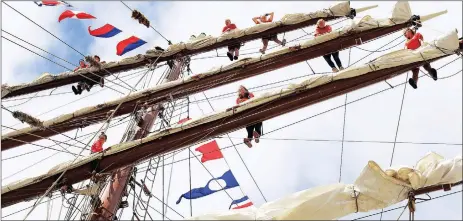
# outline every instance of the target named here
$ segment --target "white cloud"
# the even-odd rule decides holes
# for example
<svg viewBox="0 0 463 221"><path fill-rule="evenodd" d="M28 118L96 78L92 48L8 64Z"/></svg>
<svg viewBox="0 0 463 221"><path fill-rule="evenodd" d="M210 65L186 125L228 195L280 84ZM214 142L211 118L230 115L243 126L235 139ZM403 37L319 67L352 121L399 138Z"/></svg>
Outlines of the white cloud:
<svg viewBox="0 0 463 221"><path fill-rule="evenodd" d="M249 150L242 145L238 147L245 162L268 200L272 200L305 188L338 182L341 144L333 142L278 141L262 139L261 143ZM173 42L185 41L192 34L204 33L219 36L225 18L230 18L239 28L253 25L251 17L274 10L276 20L288 13L312 11L327 7L331 2L206 2L125 2L131 7L147 15L156 29ZM418 90L407 89L397 141L426 142L443 142L462 143L461 97L462 90L461 75L435 82L427 78L421 78ZM369 140L390 141L394 139L403 88L403 86L347 106L345 140ZM147 41L146 45L124 56L132 56L156 45L166 47L167 43L151 29L146 28L130 18L130 11L119 2L75 2L75 6L93 14L99 19L86 23L94 28L107 22L121 29L122 33L110 39L96 39L88 45L89 51L107 61L121 59L115 53L115 46L118 41L133 34ZM272 138L342 139L343 108L331 112L268 135ZM344 143L342 182L349 183L353 182L367 161L374 160L384 167L388 167L393 144L374 144ZM449 13L424 24L420 31L428 41L455 27L461 32L461 19L462 11L461 2L419 2L411 1L412 13L421 15L447 9ZM208 97L235 91L240 84L250 87L312 73L305 63L295 65L214 89L206 92ZM394 156L394 165L413 164L428 151L434 150L446 157L453 157L462 152L460 146L397 144ZM425 219L435 218L461 219L461 194L420 204L416 216ZM264 122L264 133L287 124L343 104L344 95ZM183 161L174 165L174 170L168 204L183 215L189 214L189 200L184 200L178 205L174 205L179 196L188 190L188 161ZM3 83L15 82L9 74L20 67L30 70L29 77L34 69L35 56L4 43L12 57L3 52L2 71ZM258 205L264 202L243 164L232 147L223 151L244 192ZM19 20L12 22L2 22L3 26L22 37L34 32L31 42L47 49L53 47L47 34L33 28L33 23ZM46 119L87 106L103 102L121 96L110 90L105 91L61 108L40 117ZM35 100L16 108L29 113L41 113L77 98L68 94ZM225 193L218 193L192 202L194 215L215 210L225 210L231 201ZM12 160L2 162L2 178L55 152L48 150L38 152ZM5 183L43 173L56 164L72 159L70 155L62 153L9 179L1 180ZM61 33L54 23L57 16L39 16L39 11L35 5L23 5L20 10L30 17L38 20L54 33ZM192 61L191 67L195 74L229 62L227 58L213 58ZM359 15L371 14L375 17L387 17L394 2L352 2L353 7L379 4L378 8ZM211 178L196 160L192 158L193 188L202 186ZM348 102L369 94L390 87L385 83L380 83L348 94ZM229 167L222 161L206 162L207 168L217 177ZM398 33L361 46L365 49L373 50L395 38ZM110 130L107 146L118 143L125 126ZM316 72L330 71L322 57L308 61ZM439 76L449 76L461 68L461 60L439 70ZM15 149L3 152L2 159L38 148L25 145ZM216 110L233 105L235 97L210 101ZM30 217L40 219L45 217L46 204L42 204ZM2 114L2 124L9 125L18 123L5 110ZM352 49L351 63L369 53L357 49ZM156 180L154 191L156 196L162 197L162 184L159 176ZM23 208L27 203L5 208L3 215ZM261 47L261 41L253 41L241 49ZM199 117L202 112L193 104L190 116ZM303 31L295 31L284 36L289 39L301 36ZM383 215L384 219L396 219L401 211ZM394 85L404 81L405 75L387 81ZM236 188L228 191L235 198L241 197L240 189ZM340 53L344 64L348 64L348 49ZM230 134L231 137L243 137L246 131L240 130ZM171 166L166 166L165 171L166 192ZM96 130L101 125L94 125L83 130L82 134ZM229 139L217 139L221 147L230 145ZM207 103L201 103L201 108L207 113L212 111ZM437 67L453 59L453 57L432 64ZM387 52L379 52L360 62L367 61ZM186 158L189 154L183 151L175 159ZM216 52L209 52L196 57L214 56ZM170 210L167 214L169 218L179 218ZM160 210L160 204L153 199L151 204ZM24 36L18 27L30 27L30 31L24 30ZM354 214L344 218L355 218L365 214ZM36 142L43 145L52 145L50 141ZM130 219L132 214L125 212L123 218ZM56 91L69 91L69 85ZM8 218L23 218L23 213ZM203 99L203 94L196 94L196 99ZM75 130L65 134L74 137ZM52 139L65 140L61 135ZM240 143L242 139L232 139L236 143ZM155 78L161 75L161 71L157 71ZM153 218L161 217L152 212ZM13 13L3 9L4 14ZM127 83L134 84L137 78ZM68 48L60 53L68 53ZM223 54L225 49L218 51ZM57 218L57 208L54 213Z"/></svg>

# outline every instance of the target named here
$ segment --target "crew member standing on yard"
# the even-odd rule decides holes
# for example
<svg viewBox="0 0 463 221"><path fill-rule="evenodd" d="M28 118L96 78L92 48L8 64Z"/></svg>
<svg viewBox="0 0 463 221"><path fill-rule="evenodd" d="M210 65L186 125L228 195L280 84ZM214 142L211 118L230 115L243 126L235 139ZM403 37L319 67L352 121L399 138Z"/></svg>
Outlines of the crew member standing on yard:
<svg viewBox="0 0 463 221"><path fill-rule="evenodd" d="M228 48L227 56L229 57L230 61L237 60L239 55L239 50L241 46L241 44L239 43L237 44L229 45ZM230 19L226 19L225 22L225 26L222 31L222 33L228 32L233 30L237 28L235 24L231 23Z"/></svg>
<svg viewBox="0 0 463 221"><path fill-rule="evenodd" d="M262 122L257 123L246 127L247 133L247 138L244 138L244 142L250 149L252 146L251 141L254 136L254 138L256 143L259 143L259 137L261 136L262 132ZM245 101L254 97L254 95L247 90L244 86L240 86L240 87L238 91L238 98L236 99L236 103L239 104Z"/></svg>
<svg viewBox="0 0 463 221"><path fill-rule="evenodd" d="M344 69L341 62L339 58L339 51L333 53L325 55L323 57L332 69L332 71L336 73L337 72ZM330 33L332 30L331 26L325 24L325 22L322 18L317 21L317 25L314 36L319 36L325 34ZM331 58L331 55L333 57L338 67L337 69Z"/></svg>
<svg viewBox="0 0 463 221"><path fill-rule="evenodd" d="M416 33L413 29L408 28L404 30L404 35L408 41L404 44L407 49L414 50L418 49L421 45L421 41L423 41L423 37L420 33ZM409 84L415 89L417 89L417 84L419 73L419 67L412 69L412 74L413 72L412 78L409 79ZM431 76L435 81L439 78L437 78L437 73L436 69L432 68L430 64L431 63L427 63L423 65L423 67Z"/></svg>
<svg viewBox="0 0 463 221"><path fill-rule="evenodd" d="M103 131L99 137L99 138L91 147L91 154L96 153L103 151L103 144L106 142L107 138L106 134Z"/></svg>
<svg viewBox="0 0 463 221"><path fill-rule="evenodd" d="M259 50L262 54L265 54L266 48L267 50L268 42L271 40L284 47L286 43L286 39L283 39L281 42L278 38L276 33L275 35L273 35L262 38L263 46L263 48ZM254 24L268 23L273 21L274 13L275 12L271 12L271 13L266 14L259 17L254 17L252 20L256 23Z"/></svg>

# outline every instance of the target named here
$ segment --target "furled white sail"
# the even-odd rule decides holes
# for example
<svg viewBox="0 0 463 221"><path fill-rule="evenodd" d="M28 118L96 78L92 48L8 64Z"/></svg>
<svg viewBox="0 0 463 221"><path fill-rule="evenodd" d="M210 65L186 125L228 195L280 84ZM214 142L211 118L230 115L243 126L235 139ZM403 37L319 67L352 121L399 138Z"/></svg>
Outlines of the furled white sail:
<svg viewBox="0 0 463 221"><path fill-rule="evenodd" d="M382 170L378 164L373 161L369 161L354 184L336 184L317 187L301 191L271 202L266 203L258 208L253 207L237 210L233 210L206 214L190 218L192 220L305 220L320 220L337 219L352 213L359 212L365 212L387 207L407 199L408 193L412 190L428 186L440 184L450 184L458 182L462 180L462 159L461 155L451 159L445 159L441 156L435 153L431 152L416 163L415 167L401 167Z"/></svg>
<svg viewBox="0 0 463 221"><path fill-rule="evenodd" d="M220 73L238 67L251 64L276 57L283 54L291 53L292 52L288 47L253 58L244 58L230 64L212 68L211 70L207 72L185 77L177 80L164 83L155 87L135 92L129 96L92 107L87 107L71 113L62 115L52 119L43 122L44 126L48 126L60 123L86 114L90 112L105 108L108 105L113 105L122 102L126 102L138 99L149 94L186 83L199 80L204 77ZM338 38L342 36L352 34L352 32L357 32L364 31L380 27L388 27L400 23L406 22L409 19L405 20L400 18L375 19L370 16L365 16L360 19L356 19L338 31L334 31L330 33L310 39L300 44L302 49L314 46L321 43ZM35 128L30 127L11 132L7 134L3 135L3 139L15 136L19 134L28 133L32 132ZM392 12L404 10L402 8L408 7L408 2L397 2ZM455 42L451 41L452 45L448 45L442 42L439 43L445 48L458 48L458 41ZM360 72L352 71L337 77L348 76L352 74L356 75ZM389 65L394 65L407 64L405 63L392 63ZM422 57L413 56L416 61ZM319 82L323 81L323 79L314 78ZM427 57L427 59L433 58L432 55L431 57ZM402 55L396 55L399 56L405 55L403 52ZM414 60L408 63L416 62ZM395 19L395 23L391 21ZM313 81L312 77L309 81ZM366 69L361 71L363 72L367 70ZM436 55L439 55L438 51Z"/></svg>
<svg viewBox="0 0 463 221"><path fill-rule="evenodd" d="M316 12L307 13L287 14L279 21L256 25L255 26L243 29L237 29L227 33L225 33L217 37L202 35L191 39L185 43L182 42L175 44L169 46L166 51L162 51L154 49L148 50L145 55L139 55L122 59L121 61L109 62L101 66L106 69L124 65L135 64L147 58L155 59L159 57L165 57L173 55L185 49L193 50L194 49L199 49L228 39L241 37L246 35L263 32L269 29L277 26L301 23L314 18L322 18L330 16L345 16L350 14L350 1L345 1L343 2L339 2L326 9L315 11ZM2 85L1 92L1 97L5 96L12 91L18 90L22 88L28 87L41 84L55 80L67 78L81 74L98 71L99 69L95 67L89 67L91 68L82 69L75 71L70 71L55 75L48 75L46 79L37 80L30 83L9 86L7 85ZM376 5L357 9L358 13L367 10L376 7Z"/></svg>
<svg viewBox="0 0 463 221"><path fill-rule="evenodd" d="M115 145L103 153L94 154L77 160L74 164L64 163L51 169L47 174L13 183L6 186L2 187L2 194L34 183L40 182L40 180L62 172L67 169L72 169L96 159L131 149L143 143L149 142L167 135L171 134L209 122L231 116L234 114L276 99L282 96L291 94L303 89L311 89L333 81L360 76L368 73L374 71L412 63L416 62L445 56L448 54L454 54L458 49L458 41L457 30L449 32L433 41L425 44L417 50L411 50L403 49L386 54L368 63L360 65L353 66L337 73L310 76L308 79L298 84L293 84L284 89L273 92L269 92L248 100L232 108L215 112L197 119L193 119L180 124L175 124L165 130L155 133L141 140L136 140ZM122 100L132 99L143 95L143 92L139 92L132 95L136 97L127 97ZM98 107L90 107L72 114L76 115L87 110ZM164 87L175 82L170 82L159 86ZM111 103L118 103L122 101L116 100Z"/></svg>

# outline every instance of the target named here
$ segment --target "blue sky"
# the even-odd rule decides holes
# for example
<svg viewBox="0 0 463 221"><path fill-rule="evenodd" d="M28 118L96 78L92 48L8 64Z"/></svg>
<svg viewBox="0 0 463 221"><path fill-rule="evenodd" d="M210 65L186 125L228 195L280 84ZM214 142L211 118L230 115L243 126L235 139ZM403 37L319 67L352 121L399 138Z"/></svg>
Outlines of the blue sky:
<svg viewBox="0 0 463 221"><path fill-rule="evenodd" d="M38 7L31 2L8 2L13 6L61 38L84 54L98 54L104 61L113 61L143 53L156 45L166 48L166 42L153 31L139 24L130 18L130 11L119 2L72 2L76 9L96 15L96 20L65 20L58 24L57 17L66 8L60 7ZM240 152L268 200L272 200L304 189L338 182L340 149L340 143L262 140L260 144L251 149L239 147ZM205 33L218 36L223 26L223 18L230 18L240 27L248 27L252 25L251 17L274 10L276 20L288 13L308 12L326 7L333 2L300 2L170 2L125 2L131 7L145 14L157 30L174 42L186 41L191 34ZM435 82L428 79L420 80L420 90L407 90L398 141L462 143L462 79L460 74L452 78ZM393 140L403 88L399 88L348 106L345 137L351 140ZM61 72L61 68L2 39L2 83L30 82L44 72L55 74ZM83 57L2 5L2 28L75 64ZM24 111L45 120L89 106L122 96L107 89L85 99L60 107L62 105L80 98L70 94L35 99L12 109ZM368 144L346 143L344 147L343 175L342 182L352 183L369 160L374 160L384 168L389 167L392 144ZM338 109L268 136L274 138L341 139L342 131L343 109ZM456 28L462 33L462 17L462 2L425 2L411 1L411 7L414 14L425 14L447 9L449 13L427 23L420 30L426 40L430 40L449 30ZM2 162L2 185L45 172L56 164L72 159L69 155L60 154L8 179L3 178L38 160L55 153L51 150L44 150L21 158ZM208 97L234 91L241 84L251 87L311 73L307 65L302 63L204 92ZM449 159L461 153L461 146L429 145L424 146L403 144L396 147L393 165L414 165L418 159L429 151L435 151ZM415 218L438 219L461 219L461 193L456 195L420 205ZM264 132L321 112L344 103L344 96L339 96L328 101L264 122ZM243 189L257 206L264 202L234 149L223 151ZM189 214L189 205L186 200L179 205L173 204L188 187L187 175L188 162L175 164L172 188L168 204L183 214ZM193 201L195 214L228 208L229 199L224 193L218 193L206 198ZM117 42L134 34L149 43L121 57L114 54ZM110 39L97 39L88 35L87 26L95 28L109 22L124 32ZM351 6L356 7L378 4L378 8L358 16L371 15L376 18L387 18L394 2L367 2L353 1ZM229 64L228 59L212 58L193 61L191 66L195 73L200 73L221 65ZM193 187L202 186L211 178L198 162L193 161ZM349 101L386 88L388 84L380 83L348 94ZM108 131L108 141L105 147L118 143L125 127L118 127ZM400 32L361 46L365 49L373 50L395 38ZM329 68L321 57L308 61L316 72L327 72ZM220 175L229 168L221 161L206 165L215 176ZM2 159L26 152L37 147L25 145L16 149L2 153ZM14 119L6 112L2 110L2 124L19 128L25 127ZM234 97L211 101L216 110L234 105ZM450 75L461 68L461 62L456 62L439 72L440 77ZM353 48L351 60L357 60L368 53ZM30 218L44 219L44 207L39 207ZM236 142L240 142L244 129L230 134ZM201 112L195 104L191 109L191 117L201 117ZM391 85L405 81L405 74L390 80ZM253 41L242 49L261 47L261 41ZM30 204L25 203L3 210L9 213ZM382 217L388 219L396 219L401 211L396 211ZM344 64L348 62L348 50L339 53ZM200 103L201 108L207 113L213 112L207 103ZM290 39L302 35L301 30L285 35ZM227 139L217 139L222 148L230 144ZM95 125L84 129L82 133L91 132L101 125ZM58 89L53 93L70 91L70 85ZM453 59L453 57L434 63L437 67ZM237 198L242 196L239 190L230 190ZM51 141L38 141L43 145L53 145ZM194 94L195 99L204 99L203 94ZM345 219L358 217L366 214L353 214ZM212 52L196 56L205 57L216 54ZM162 195L161 188L155 188L155 194ZM54 136L53 139L66 140L63 136ZM183 151L177 159L184 158L187 153ZM166 181L170 172L170 167L166 167ZM387 52L372 54L372 59ZM67 135L74 137L76 131L70 131ZM155 73L155 78L162 74L160 70ZM22 220L24 214L13 217ZM4 102L9 105L21 102ZM218 51L225 54L225 48ZM39 94L46 94L51 91L44 91ZM41 113L58 108L46 114ZM178 218L170 212L171 218ZM158 182L157 187L163 186Z"/></svg>

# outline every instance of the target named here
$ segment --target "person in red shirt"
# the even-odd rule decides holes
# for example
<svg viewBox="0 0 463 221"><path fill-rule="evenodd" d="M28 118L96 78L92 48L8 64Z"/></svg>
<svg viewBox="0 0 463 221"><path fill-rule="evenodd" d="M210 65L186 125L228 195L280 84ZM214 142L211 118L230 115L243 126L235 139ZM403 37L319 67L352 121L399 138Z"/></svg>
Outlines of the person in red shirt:
<svg viewBox="0 0 463 221"><path fill-rule="evenodd" d="M261 136L262 132L262 122L258 122L254 124L246 127L247 133L247 138L244 138L244 142L250 149L252 146L251 141L254 136L254 138L256 143L259 143L259 137ZM254 97L253 93L250 93L244 86L240 86L239 90L238 91L238 98L236 99L236 103L239 104L245 101Z"/></svg>
<svg viewBox="0 0 463 221"><path fill-rule="evenodd" d="M227 56L229 57L230 61L237 60L239 55L239 50L241 46L241 42L237 44L229 45L228 48ZM237 27L235 24L231 23L230 19L226 19L225 22L225 26L222 31L222 33L228 32L233 30L237 28Z"/></svg>
<svg viewBox="0 0 463 221"><path fill-rule="evenodd" d="M82 58L79 62L79 67L77 67L73 70L76 71L82 68L87 68L88 66Z"/></svg>
<svg viewBox="0 0 463 221"><path fill-rule="evenodd" d="M107 139L107 137L105 133L103 131L99 137L99 138L91 147L91 154L96 153L103 151L103 145Z"/></svg>
<svg viewBox="0 0 463 221"><path fill-rule="evenodd" d="M339 51L333 53L325 55L323 57L332 69L332 71L336 73L337 72L344 69L342 65L341 61L339 58ZM314 35L317 37L318 36L329 33L333 30L332 29L330 25L326 25L324 20L323 19L319 19L317 22L316 30ZM331 55L333 57L338 67L337 69L331 58Z"/></svg>
<svg viewBox="0 0 463 221"><path fill-rule="evenodd" d="M276 34L275 35L267 36L263 38L262 39L263 44L263 48L259 50L262 54L265 54L266 48L267 50L268 42L271 40L284 47L286 43L286 39L283 39L281 42L278 38ZM254 17L252 20L256 23L254 24L268 23L273 21L274 12L270 12L272 13L268 13L259 17ZM266 17L269 16L268 18Z"/></svg>
<svg viewBox="0 0 463 221"><path fill-rule="evenodd" d="M414 50L418 49L421 45L421 41L423 41L423 37L420 33L416 33L413 29L408 28L404 30L404 35L407 40L405 44L405 48L410 50ZM417 84L419 73L419 67L412 69L412 78L409 79L409 84L415 89L417 89ZM431 76L435 81L439 78L437 78L437 73L436 69L432 68L430 64L426 63L423 67Z"/></svg>

